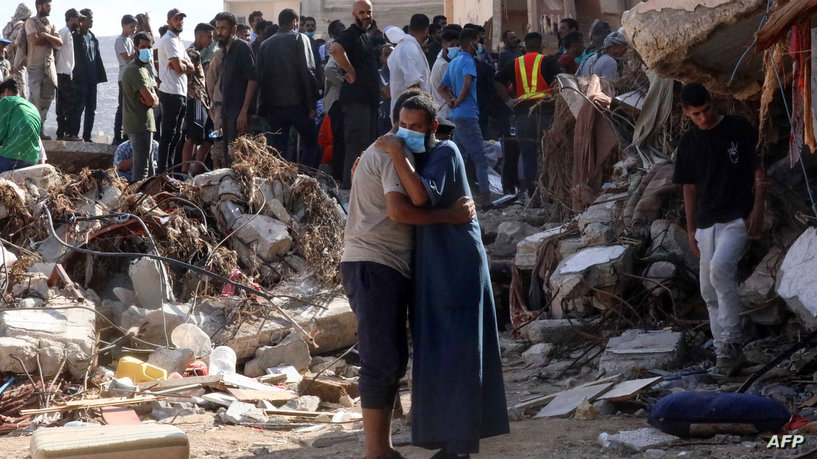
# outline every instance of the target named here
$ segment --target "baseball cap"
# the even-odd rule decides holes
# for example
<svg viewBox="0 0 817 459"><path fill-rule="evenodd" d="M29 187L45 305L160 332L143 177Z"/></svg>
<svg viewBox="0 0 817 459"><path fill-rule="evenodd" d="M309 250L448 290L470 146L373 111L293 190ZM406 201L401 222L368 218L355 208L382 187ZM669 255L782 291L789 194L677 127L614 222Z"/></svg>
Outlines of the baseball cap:
<svg viewBox="0 0 817 459"><path fill-rule="evenodd" d="M187 15L177 8L174 8L167 12L167 19L170 19L178 16L181 15L186 17Z"/></svg>
<svg viewBox="0 0 817 459"><path fill-rule="evenodd" d="M88 18L93 19L93 13L90 9L86 8L80 10L80 15Z"/></svg>
<svg viewBox="0 0 817 459"><path fill-rule="evenodd" d="M5 45L13 43L10 40L0 37L0 44L4 44Z"/></svg>

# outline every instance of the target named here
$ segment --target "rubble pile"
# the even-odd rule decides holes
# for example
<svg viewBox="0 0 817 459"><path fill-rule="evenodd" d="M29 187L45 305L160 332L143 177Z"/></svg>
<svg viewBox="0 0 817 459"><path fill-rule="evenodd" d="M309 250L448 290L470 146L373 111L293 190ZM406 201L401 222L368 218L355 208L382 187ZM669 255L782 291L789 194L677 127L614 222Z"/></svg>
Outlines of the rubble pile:
<svg viewBox="0 0 817 459"><path fill-rule="evenodd" d="M204 173L184 181L161 175L130 186L106 171L85 171L69 176L46 164L0 174L0 223L8 236L0 248L0 285L3 302L0 320L0 432L60 425L76 421L115 424L105 413L108 408L132 410L157 420L210 411L223 423L259 426L263 428L295 428L311 422L353 424L360 418L348 412L357 398L357 367L342 360L317 355L348 349L356 343L356 320L338 282L345 213L331 188L278 157L261 138L240 138L232 147L233 167Z"/></svg>

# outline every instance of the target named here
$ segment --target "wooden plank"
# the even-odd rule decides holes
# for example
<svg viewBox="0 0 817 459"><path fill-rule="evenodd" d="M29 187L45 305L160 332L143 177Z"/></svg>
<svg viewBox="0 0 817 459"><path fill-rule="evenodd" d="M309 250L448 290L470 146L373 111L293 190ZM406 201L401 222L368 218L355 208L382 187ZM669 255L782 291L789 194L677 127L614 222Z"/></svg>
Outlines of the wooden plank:
<svg viewBox="0 0 817 459"><path fill-rule="evenodd" d="M298 396L287 391L265 391L246 389L227 388L229 393L238 400L243 402L264 400L273 403L278 402L282 404L293 399L298 398Z"/></svg>
<svg viewBox="0 0 817 459"><path fill-rule="evenodd" d="M591 403L614 386L613 382L583 387L577 387L573 389L559 393L559 394L533 418L560 417L565 417L570 415L579 405L585 398Z"/></svg>
<svg viewBox="0 0 817 459"><path fill-rule="evenodd" d="M55 412L71 411L75 410L93 408L98 408L106 406L119 406L136 404L155 401L159 399L158 397L149 395L136 398L109 398L90 400L72 401L49 408L22 410L19 413L24 416Z"/></svg>
<svg viewBox="0 0 817 459"><path fill-rule="evenodd" d="M816 403L817 405L817 395L815 395L801 404L799 408L811 407L815 406Z"/></svg>
<svg viewBox="0 0 817 459"><path fill-rule="evenodd" d="M756 36L757 40L756 51L761 52L769 48L775 43L783 39L792 26L806 19L817 10L817 0L793 0L783 6L779 6L772 11L767 20L758 32Z"/></svg>
<svg viewBox="0 0 817 459"><path fill-rule="evenodd" d="M605 400L613 402L618 402L630 400L634 398L642 391L664 380L663 377L659 376L658 377L632 380L623 382L617 384L607 392L597 399L601 400Z"/></svg>
<svg viewBox="0 0 817 459"><path fill-rule="evenodd" d="M524 410L546 404L553 400L558 394L558 393L545 396L538 397L533 399L516 404L513 408L517 410Z"/></svg>
<svg viewBox="0 0 817 459"><path fill-rule="evenodd" d="M317 412L311 411L286 410L280 409L269 409L264 411L268 414L272 415L287 416L315 417L328 413Z"/></svg>
<svg viewBox="0 0 817 459"><path fill-rule="evenodd" d="M185 378L173 379L169 379L161 381L153 381L138 383L135 385L141 390L147 390L156 391L199 384L203 386L211 386L220 384L222 379L221 375L210 375L206 376L197 376Z"/></svg>

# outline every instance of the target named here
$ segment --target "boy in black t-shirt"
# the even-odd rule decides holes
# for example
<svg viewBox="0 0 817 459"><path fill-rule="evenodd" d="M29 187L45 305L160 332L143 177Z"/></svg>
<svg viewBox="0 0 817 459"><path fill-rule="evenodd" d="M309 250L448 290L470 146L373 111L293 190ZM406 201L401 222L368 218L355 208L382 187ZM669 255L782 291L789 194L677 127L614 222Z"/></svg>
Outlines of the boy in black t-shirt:
<svg viewBox="0 0 817 459"><path fill-rule="evenodd" d="M701 294L707 305L717 358L716 371L730 375L738 371L745 360L741 349L744 339L741 328L740 316L741 308L737 292L736 266L743 254L748 238L757 236L763 227L765 184L765 171L758 164L758 157L755 147L757 140L754 129L744 117L720 115L714 111L708 91L701 84L690 84L683 88L681 95L684 114L696 125L683 135L679 146L673 179L674 183L682 184L690 249L700 260L700 282Z"/></svg>

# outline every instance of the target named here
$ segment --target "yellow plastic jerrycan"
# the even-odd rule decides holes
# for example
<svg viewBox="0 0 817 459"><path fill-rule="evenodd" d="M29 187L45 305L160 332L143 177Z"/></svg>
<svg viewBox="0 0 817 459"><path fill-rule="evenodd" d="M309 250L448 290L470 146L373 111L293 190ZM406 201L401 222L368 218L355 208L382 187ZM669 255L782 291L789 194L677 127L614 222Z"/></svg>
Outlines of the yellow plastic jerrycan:
<svg viewBox="0 0 817 459"><path fill-rule="evenodd" d="M120 358L115 375L115 378L129 377L135 383L163 380L167 379L167 374L166 370L144 362L133 357L128 356Z"/></svg>

